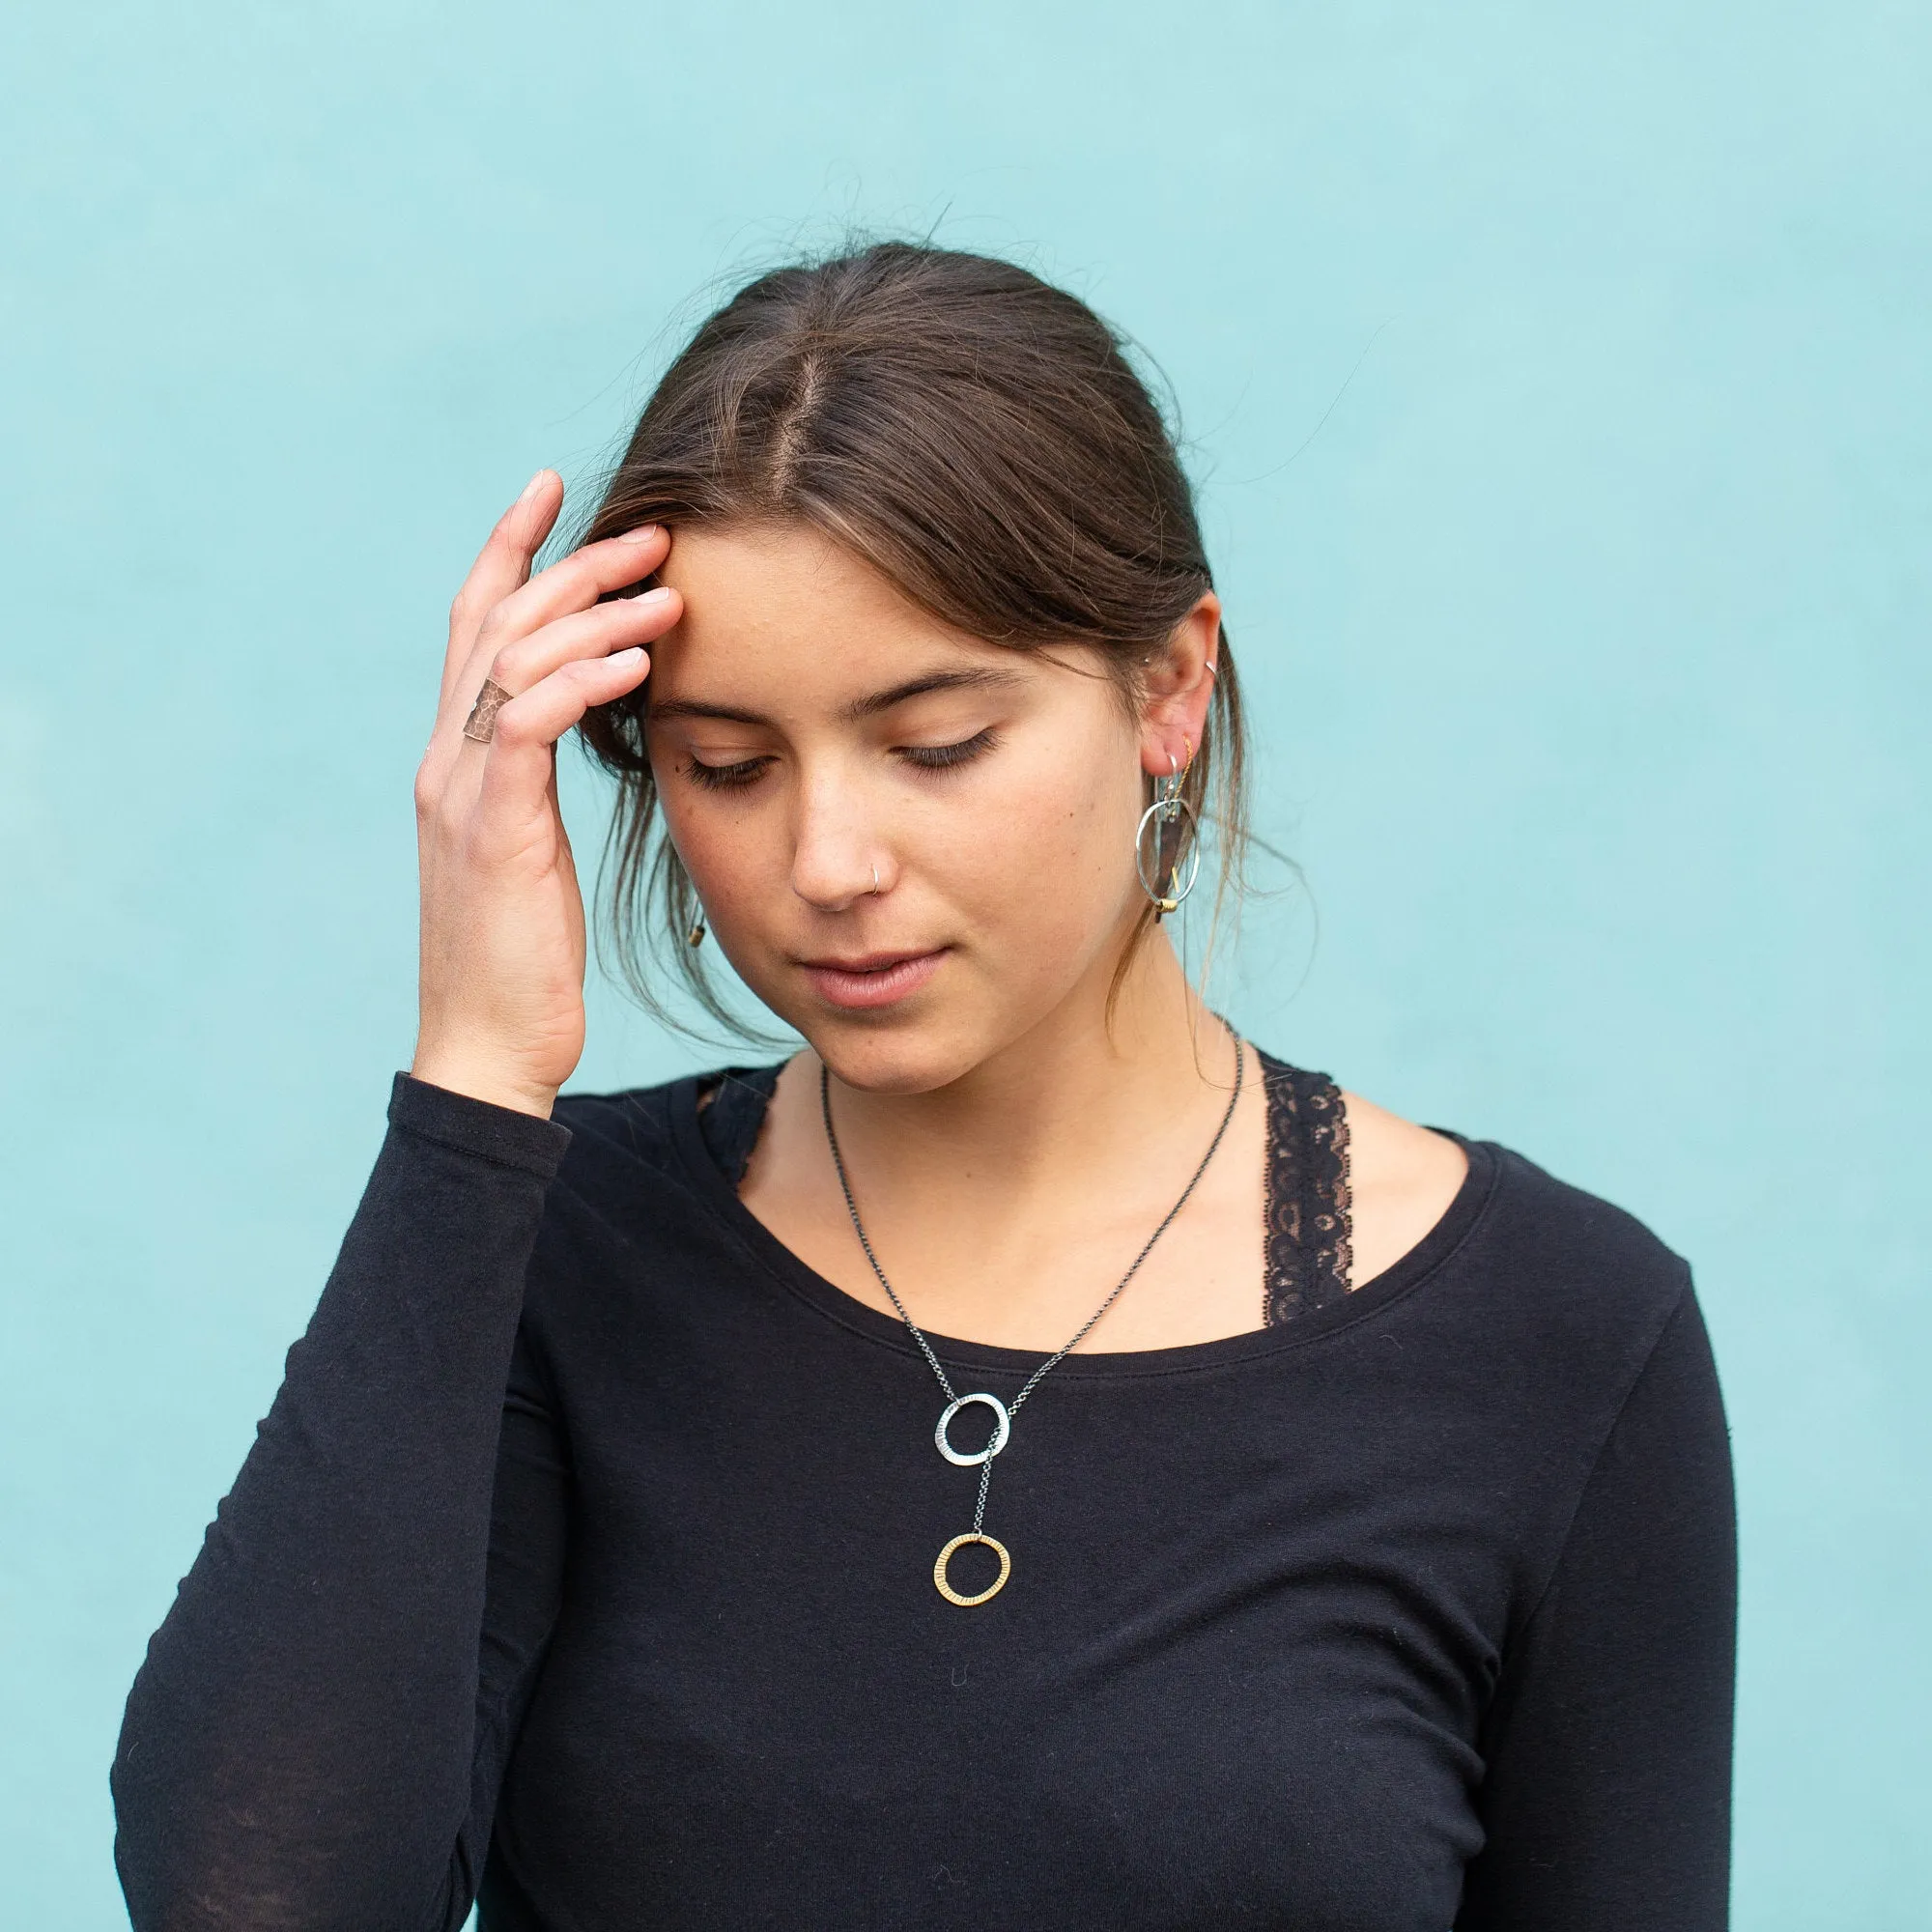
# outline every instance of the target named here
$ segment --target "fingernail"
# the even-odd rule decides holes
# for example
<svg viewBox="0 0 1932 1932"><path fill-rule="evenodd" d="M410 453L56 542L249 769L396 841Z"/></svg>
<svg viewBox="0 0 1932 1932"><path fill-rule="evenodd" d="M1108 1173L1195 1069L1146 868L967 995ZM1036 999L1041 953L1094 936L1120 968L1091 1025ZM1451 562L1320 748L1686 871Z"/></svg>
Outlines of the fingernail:
<svg viewBox="0 0 1932 1932"><path fill-rule="evenodd" d="M610 654L608 661L629 668L636 661L642 659L645 654L641 647L633 646Z"/></svg>
<svg viewBox="0 0 1932 1932"><path fill-rule="evenodd" d="M668 602L672 594L668 587L659 586L641 593L633 600L638 606L661 606Z"/></svg>
<svg viewBox="0 0 1932 1932"><path fill-rule="evenodd" d="M654 524L648 524L624 533L617 539L622 542L642 544L651 540L660 534L660 527Z"/></svg>
<svg viewBox="0 0 1932 1932"><path fill-rule="evenodd" d="M548 470L541 468L526 485L518 499L519 504L526 502L539 491L547 476Z"/></svg>

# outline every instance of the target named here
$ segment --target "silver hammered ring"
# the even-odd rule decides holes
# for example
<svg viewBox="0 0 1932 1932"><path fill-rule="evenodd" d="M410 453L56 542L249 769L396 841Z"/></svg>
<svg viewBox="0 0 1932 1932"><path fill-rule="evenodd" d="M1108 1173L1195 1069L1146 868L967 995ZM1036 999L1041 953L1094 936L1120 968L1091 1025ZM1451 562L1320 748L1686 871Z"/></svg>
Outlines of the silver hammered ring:
<svg viewBox="0 0 1932 1932"><path fill-rule="evenodd" d="M1010 1432L1010 1416L1006 1406L996 1396L981 1392L955 1398L944 1410L935 1429L935 1442L940 1452L949 1462L960 1466L973 1466L988 1461L1006 1446ZM994 1411L995 1423L992 1438L984 1449L964 1455L953 1449L947 1438L950 1421L960 1408L973 1404L986 1405Z"/></svg>

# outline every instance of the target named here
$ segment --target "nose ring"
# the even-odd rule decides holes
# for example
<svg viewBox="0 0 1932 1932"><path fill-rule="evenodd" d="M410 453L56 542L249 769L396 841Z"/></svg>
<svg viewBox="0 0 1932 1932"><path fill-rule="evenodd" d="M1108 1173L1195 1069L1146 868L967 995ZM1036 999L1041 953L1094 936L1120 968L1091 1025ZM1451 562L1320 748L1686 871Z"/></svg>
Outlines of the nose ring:
<svg viewBox="0 0 1932 1932"><path fill-rule="evenodd" d="M871 867L872 880L871 893L876 894L879 890L879 878L877 867L875 863Z"/></svg>

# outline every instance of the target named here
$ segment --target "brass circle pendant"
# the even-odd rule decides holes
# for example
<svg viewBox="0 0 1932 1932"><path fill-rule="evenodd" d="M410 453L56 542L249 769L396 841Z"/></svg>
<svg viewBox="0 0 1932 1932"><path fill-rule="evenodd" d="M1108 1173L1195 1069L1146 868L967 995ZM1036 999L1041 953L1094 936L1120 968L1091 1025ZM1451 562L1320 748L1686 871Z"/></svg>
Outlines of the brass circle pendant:
<svg viewBox="0 0 1932 1932"><path fill-rule="evenodd" d="M1010 1574L1011 1565L1009 1551L996 1538L978 1532L969 1532L954 1537L944 1547L934 1566L933 1577L936 1587L949 1602L961 1606L974 1606L987 1602L1004 1587ZM975 1595L961 1595L950 1585L947 1573L952 1556L961 1547L970 1544L985 1545L996 1552L1000 1563L999 1575L989 1587Z"/></svg>

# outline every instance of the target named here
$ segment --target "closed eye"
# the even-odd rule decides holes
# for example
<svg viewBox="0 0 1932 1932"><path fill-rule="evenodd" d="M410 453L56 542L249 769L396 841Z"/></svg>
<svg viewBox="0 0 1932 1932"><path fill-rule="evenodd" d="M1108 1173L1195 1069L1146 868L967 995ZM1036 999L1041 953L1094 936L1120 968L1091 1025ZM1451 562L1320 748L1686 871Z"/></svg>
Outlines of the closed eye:
<svg viewBox="0 0 1932 1932"><path fill-rule="evenodd" d="M766 765L771 762L770 756L761 756L721 765L706 764L695 758L688 759L684 767L685 774L698 784L707 788L725 789L739 788L754 782Z"/></svg>
<svg viewBox="0 0 1932 1932"><path fill-rule="evenodd" d="M992 750L999 741L993 727L987 727L966 739L939 746L911 746L895 748L895 754L921 770L943 770L961 765ZM695 757L688 758L682 769L690 779L702 787L718 790L739 789L754 783L773 760L768 753L724 764L708 764Z"/></svg>
<svg viewBox="0 0 1932 1932"><path fill-rule="evenodd" d="M966 739L949 745L897 748L897 755L921 769L940 770L962 764L990 751L998 742L997 734L990 726Z"/></svg>

